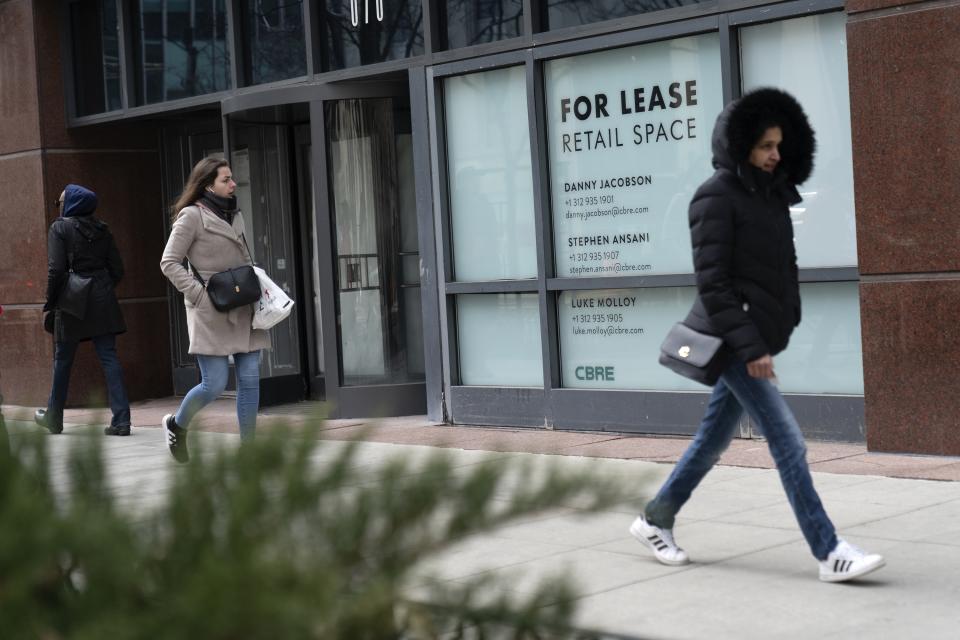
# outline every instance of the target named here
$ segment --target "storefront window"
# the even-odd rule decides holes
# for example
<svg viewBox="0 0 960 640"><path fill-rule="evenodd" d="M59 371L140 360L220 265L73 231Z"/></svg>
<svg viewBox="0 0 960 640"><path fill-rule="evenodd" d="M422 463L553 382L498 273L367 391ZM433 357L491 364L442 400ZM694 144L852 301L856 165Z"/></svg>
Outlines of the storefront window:
<svg viewBox="0 0 960 640"><path fill-rule="evenodd" d="M133 20L135 40L136 78L138 100L142 105L200 95L230 89L230 62L226 38L228 28L225 0L197 3L184 0L137 0L134 5Z"/></svg>
<svg viewBox="0 0 960 640"><path fill-rule="evenodd" d="M283 0L247 0L243 7L244 37L248 78L250 84L259 84L306 75L306 58L302 3Z"/></svg>
<svg viewBox="0 0 960 640"><path fill-rule="evenodd" d="M444 85L450 208L455 280L470 281L535 278L537 274L535 229L531 164L524 68L515 67L448 78Z"/></svg>
<svg viewBox="0 0 960 640"><path fill-rule="evenodd" d="M799 267L853 266L857 264L847 59L845 31L846 17L843 11L743 28L740 33L743 83L745 90L761 86L776 86L792 93L804 107L817 136L817 148L814 174L799 189L804 200L791 209Z"/></svg>
<svg viewBox="0 0 960 640"><path fill-rule="evenodd" d="M558 328L560 336L562 385L571 388L618 389L688 391L706 391L705 387L673 373L658 364L660 344L671 326L687 314L696 294L695 287L676 288L618 289L562 292L558 299Z"/></svg>
<svg viewBox="0 0 960 640"><path fill-rule="evenodd" d="M523 0L445 0L446 18L447 45L450 49L497 41L518 36L522 33Z"/></svg>
<svg viewBox="0 0 960 640"><path fill-rule="evenodd" d="M72 52L76 101L76 114L80 116L101 113L122 108L121 97L117 5L113 0L83 0L69 4L72 41Z"/></svg>
<svg viewBox="0 0 960 640"><path fill-rule="evenodd" d="M423 55L424 50L422 9L421 0L325 0L324 24L326 28L325 49L325 70L336 70L362 65Z"/></svg>
<svg viewBox="0 0 960 640"><path fill-rule="evenodd" d="M457 295L457 315L459 358L461 384L469 385L543 387L543 377L538 298L537 294L493 294Z"/></svg>
<svg viewBox="0 0 960 640"><path fill-rule="evenodd" d="M696 188L712 173L711 132L722 103L719 39L715 33L550 61L545 67L549 158L556 269L558 277L605 277L693 272L686 210Z"/></svg>
<svg viewBox="0 0 960 640"><path fill-rule="evenodd" d="M707 391L706 387L672 373L658 364L659 347L669 328L687 314L696 294L694 287L579 291L563 292L558 299L558 327L560 331L562 383L564 387L579 388L675 391ZM863 394L862 353L856 283L814 283L801 285L803 322L794 332L787 349L775 357L775 367L781 391L789 393L836 394Z"/></svg>
<svg viewBox="0 0 960 640"><path fill-rule="evenodd" d="M545 4L546 22L550 29L556 29L581 25L667 9L700 3L704 0L548 0Z"/></svg>

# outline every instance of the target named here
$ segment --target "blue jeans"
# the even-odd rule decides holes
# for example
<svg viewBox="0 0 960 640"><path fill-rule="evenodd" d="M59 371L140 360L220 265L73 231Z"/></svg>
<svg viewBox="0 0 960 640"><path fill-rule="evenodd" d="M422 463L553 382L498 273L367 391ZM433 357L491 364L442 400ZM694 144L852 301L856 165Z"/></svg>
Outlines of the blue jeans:
<svg viewBox="0 0 960 640"><path fill-rule="evenodd" d="M92 338L94 347L104 372L112 415L111 427L130 426L131 421L129 402L124 382L122 369L115 347L116 338L112 333ZM47 418L50 424L61 424L63 417L63 412L67 397L71 371L79 342L55 342L53 382L47 405Z"/></svg>
<svg viewBox="0 0 960 640"><path fill-rule="evenodd" d="M797 421L777 388L768 380L751 377L742 361L736 359L724 372L713 390L706 413L694 439L657 495L645 508L645 515L649 522L663 528L672 528L677 513L703 478L716 463L731 441L744 408L760 428L767 441L789 501L805 538L814 556L823 561L837 544L835 529L824 509L814 487L806 460L806 447Z"/></svg>
<svg viewBox="0 0 960 640"><path fill-rule="evenodd" d="M229 369L228 356L220 356L196 355L202 376L201 382L187 393L175 416L176 425L186 429L198 411L218 398L226 388ZM254 437L259 400L259 374L260 350L246 353L233 354L237 378L237 412L241 439L246 440Z"/></svg>

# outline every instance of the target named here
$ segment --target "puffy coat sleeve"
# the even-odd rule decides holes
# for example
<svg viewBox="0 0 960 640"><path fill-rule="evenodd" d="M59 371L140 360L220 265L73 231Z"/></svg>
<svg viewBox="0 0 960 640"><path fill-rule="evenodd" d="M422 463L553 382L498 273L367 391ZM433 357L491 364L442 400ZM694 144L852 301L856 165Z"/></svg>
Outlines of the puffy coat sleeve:
<svg viewBox="0 0 960 640"><path fill-rule="evenodd" d="M47 246L48 250L48 268L46 298L43 311L49 311L56 308L57 299L67 273L67 243L57 223L53 223L49 229Z"/></svg>
<svg viewBox="0 0 960 640"><path fill-rule="evenodd" d="M200 223L199 212L194 208L189 208L184 210L174 223L160 262L161 271L175 287L179 291L194 305L198 304L204 292L204 288L196 279L190 269L183 265L183 261L195 239Z"/></svg>
<svg viewBox="0 0 960 640"><path fill-rule="evenodd" d="M725 342L743 362L750 362L771 352L744 307L743 303L736 291L733 276L736 229L733 203L724 195L705 195L693 199L690 208L690 224L696 282L699 297L714 328L719 331Z"/></svg>

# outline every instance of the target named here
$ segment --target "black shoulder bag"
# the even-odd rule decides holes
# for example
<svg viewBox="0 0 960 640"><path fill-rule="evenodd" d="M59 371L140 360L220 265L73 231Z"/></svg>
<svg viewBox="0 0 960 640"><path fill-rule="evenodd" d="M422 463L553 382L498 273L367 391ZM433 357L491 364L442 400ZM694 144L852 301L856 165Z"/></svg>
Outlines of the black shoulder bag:
<svg viewBox="0 0 960 640"><path fill-rule="evenodd" d="M256 302L261 296L261 290L259 280L252 265L243 265L215 273L205 282L191 262L190 266L195 277L205 289L215 309L222 312L226 312L236 308ZM251 255L244 236L242 237L249 256Z"/></svg>
<svg viewBox="0 0 960 640"><path fill-rule="evenodd" d="M57 297L57 308L81 320L85 318L88 298L93 281L93 276L80 275L74 271L74 253L72 249L68 254L68 275Z"/></svg>
<svg viewBox="0 0 960 640"><path fill-rule="evenodd" d="M659 360L660 364L683 376L708 386L715 385L728 361L722 338L696 331L679 321L672 327L661 345Z"/></svg>

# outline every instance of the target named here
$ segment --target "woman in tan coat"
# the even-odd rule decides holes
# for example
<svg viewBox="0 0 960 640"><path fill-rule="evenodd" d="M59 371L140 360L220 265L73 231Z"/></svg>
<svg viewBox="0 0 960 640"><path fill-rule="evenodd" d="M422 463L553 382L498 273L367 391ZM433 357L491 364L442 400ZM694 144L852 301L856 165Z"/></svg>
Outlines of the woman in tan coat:
<svg viewBox="0 0 960 640"><path fill-rule="evenodd" d="M271 347L267 331L252 329L253 305L246 305L223 313L214 308L203 285L183 262L185 257L205 282L215 273L252 262L244 235L244 222L235 197L236 184L227 161L208 156L196 164L173 208L174 218L172 230L161 259L161 271L183 295L189 336L189 353L196 356L202 375L202 381L186 395L177 412L164 417L163 426L171 454L179 462L187 462L186 430L195 414L222 394L227 384L229 357L233 356L237 379L237 410L241 439L248 439L254 435L259 399L259 372L260 350Z"/></svg>

